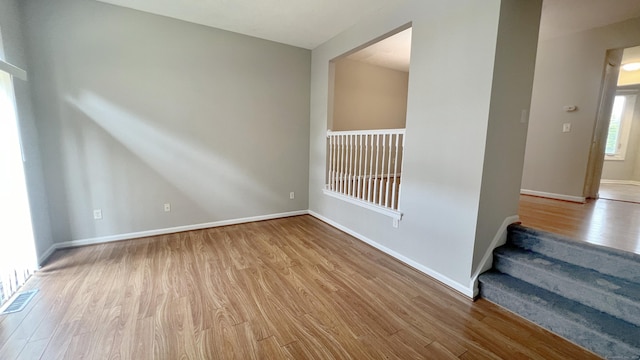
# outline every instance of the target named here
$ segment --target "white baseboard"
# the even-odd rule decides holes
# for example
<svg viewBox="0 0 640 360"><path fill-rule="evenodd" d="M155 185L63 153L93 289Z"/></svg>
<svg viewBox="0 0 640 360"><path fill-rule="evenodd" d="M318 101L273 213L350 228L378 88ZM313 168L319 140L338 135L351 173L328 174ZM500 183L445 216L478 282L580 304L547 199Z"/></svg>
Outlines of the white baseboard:
<svg viewBox="0 0 640 360"><path fill-rule="evenodd" d="M108 236L74 240L54 244L43 254L38 258L39 264L42 264L58 249L98 244L168 234L179 232L195 230L267 220L310 214L316 218L366 243L429 276L437 280L472 299L475 295L473 286L466 286L455 281L386 247L381 245L374 241L325 217L310 210L301 210L297 211L221 221L183 226L138 232Z"/></svg>
<svg viewBox="0 0 640 360"><path fill-rule="evenodd" d="M628 180L614 180L602 179L599 183L610 184L630 185L640 186L640 181Z"/></svg>
<svg viewBox="0 0 640 360"><path fill-rule="evenodd" d="M561 194L551 193L531 190L521 189L520 193L524 195L530 195L540 197L555 199L573 202L583 203L587 202L585 197L581 197Z"/></svg>
<svg viewBox="0 0 640 360"><path fill-rule="evenodd" d="M480 274L490 269L493 264L493 250L498 247L506 243L507 237L507 227L511 224L519 221L520 220L518 215L513 215L505 219L499 228L491 243L487 249L477 268L473 273L470 286L473 290L474 299L478 294L478 278Z"/></svg>
<svg viewBox="0 0 640 360"><path fill-rule="evenodd" d="M244 218L225 220L213 222L190 225L129 233L100 237L73 240L64 242L56 243L43 254L38 260L39 264L43 264L53 253L57 249L99 244L133 239L181 232L239 224L251 222L275 219L309 214L307 210L299 210L290 212L271 214Z"/></svg>
<svg viewBox="0 0 640 360"><path fill-rule="evenodd" d="M405 256L394 251L370 239L317 213L310 210L307 212L314 217L350 235L362 241L387 254L423 273L437 280L472 299L473 299L474 295L473 287L466 286L455 281L425 266L410 259Z"/></svg>
<svg viewBox="0 0 640 360"><path fill-rule="evenodd" d="M57 248L56 244L54 244L46 250L42 255L38 257L37 262L38 260L38 265L39 267L43 265L55 251Z"/></svg>

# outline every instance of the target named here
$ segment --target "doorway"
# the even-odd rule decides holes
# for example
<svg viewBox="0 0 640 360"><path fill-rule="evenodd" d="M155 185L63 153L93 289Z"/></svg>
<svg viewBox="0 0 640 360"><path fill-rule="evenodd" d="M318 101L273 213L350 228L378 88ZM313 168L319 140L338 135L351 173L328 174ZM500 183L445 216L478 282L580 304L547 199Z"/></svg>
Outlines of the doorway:
<svg viewBox="0 0 640 360"><path fill-rule="evenodd" d="M610 97L601 103L607 106L606 111L601 111L598 122L602 122L602 132L594 134L599 137L604 149L599 154L602 164L602 168L597 186L597 197L605 199L640 203L640 105L637 98L640 90L640 46L622 50L622 55L619 61L614 64L616 81L605 81L605 85L610 87L603 89L603 96Z"/></svg>
<svg viewBox="0 0 640 360"><path fill-rule="evenodd" d="M2 235L0 239L0 306L8 300L30 276L36 268L36 260L33 231L23 163L24 159L21 146L13 86L12 75L0 70L0 201L2 205L0 209L0 223L2 230Z"/></svg>

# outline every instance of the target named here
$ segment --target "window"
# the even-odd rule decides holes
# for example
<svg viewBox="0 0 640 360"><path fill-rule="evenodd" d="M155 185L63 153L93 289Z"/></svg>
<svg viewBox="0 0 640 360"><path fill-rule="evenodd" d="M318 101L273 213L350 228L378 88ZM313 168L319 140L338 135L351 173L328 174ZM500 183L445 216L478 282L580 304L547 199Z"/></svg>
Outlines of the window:
<svg viewBox="0 0 640 360"><path fill-rule="evenodd" d="M605 160L624 160L632 122L633 118L636 99L636 94L628 94L618 93L615 98L609 125L608 134L605 151Z"/></svg>
<svg viewBox="0 0 640 360"><path fill-rule="evenodd" d="M17 121L12 76L0 69L0 175L0 200L4 206L0 210L0 222L3 234L0 238L0 305L11 297L33 272L36 268L36 259L29 204L24 172L18 125Z"/></svg>

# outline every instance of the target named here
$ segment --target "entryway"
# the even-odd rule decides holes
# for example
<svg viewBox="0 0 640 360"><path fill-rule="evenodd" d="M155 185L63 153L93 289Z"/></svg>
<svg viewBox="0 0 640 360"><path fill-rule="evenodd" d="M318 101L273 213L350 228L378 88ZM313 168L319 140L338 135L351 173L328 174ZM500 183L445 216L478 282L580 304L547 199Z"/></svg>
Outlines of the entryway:
<svg viewBox="0 0 640 360"><path fill-rule="evenodd" d="M604 145L604 157L599 186L598 197L605 199L640 203L640 114L637 96L640 89L640 46L628 48L623 50L621 60L616 60L612 66L617 70L611 75L617 77L616 81L605 81L602 105L605 109L600 113L601 117L600 122L606 122L606 134L596 134L596 136L607 136ZM615 50L611 52L621 51Z"/></svg>

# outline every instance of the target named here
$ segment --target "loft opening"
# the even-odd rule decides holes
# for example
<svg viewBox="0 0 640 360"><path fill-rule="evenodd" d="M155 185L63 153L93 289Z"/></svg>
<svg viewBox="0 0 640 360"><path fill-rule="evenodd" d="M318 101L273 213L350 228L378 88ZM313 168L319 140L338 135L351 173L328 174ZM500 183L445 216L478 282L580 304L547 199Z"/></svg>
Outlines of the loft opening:
<svg viewBox="0 0 640 360"><path fill-rule="evenodd" d="M410 23L400 28L336 58L329 62L329 94L327 134L327 161L325 194L336 197L390 216L396 221L401 219L400 200L406 119L412 31Z"/></svg>

